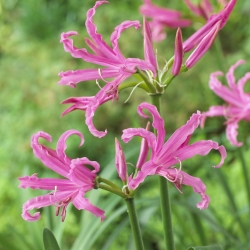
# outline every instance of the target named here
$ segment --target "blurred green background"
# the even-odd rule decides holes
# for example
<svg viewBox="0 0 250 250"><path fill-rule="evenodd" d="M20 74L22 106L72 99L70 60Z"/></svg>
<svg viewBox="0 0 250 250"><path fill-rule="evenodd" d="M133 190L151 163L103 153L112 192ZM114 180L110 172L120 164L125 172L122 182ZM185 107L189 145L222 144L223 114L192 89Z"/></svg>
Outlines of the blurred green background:
<svg viewBox="0 0 250 250"><path fill-rule="evenodd" d="M72 158L85 156L92 160L99 161L103 169L103 176L112 178L120 185L115 173L114 158L114 137L120 137L123 128L146 126L146 120L137 116L136 107L143 101L150 101L148 96L137 88L128 103L123 104L130 94L130 90L123 91L118 101L108 103L99 108L93 120L99 130L109 129L108 135L101 139L94 138L89 132L84 121L84 112L74 111L61 119L60 115L67 105L59 105L61 101L72 96L86 96L93 95L99 90L94 81L79 83L76 89L56 84L59 80L58 73L62 71L81 69L93 66L70 56L59 42L61 33L75 29L80 35L73 39L77 47L86 47L83 38L88 37L84 24L87 10L93 6L96 1L64 0L0 0L0 79L1 83L0 100L0 205L0 249L42 249L42 228L47 226L55 233L62 250L111 249L133 249L133 245L125 205L120 199L99 190L93 191L90 195L94 203L106 211L108 221L101 223L89 213L69 208L66 220L63 224L53 214L55 208L42 209L42 219L34 223L25 222L21 217L21 206L27 199L42 194L39 190L22 190L17 188L18 184L17 177L37 173L39 177L51 177L56 175L35 158L29 145L31 135L40 130L45 131L53 136L53 141L50 145L54 147L59 136L68 129L76 129L84 133L85 143L80 149L74 137L69 139L67 154ZM205 157L197 157L182 164L184 170L202 179L206 185L211 201L209 208L200 212L195 205L200 198L189 188L184 186L182 195L171 185L171 190L174 231L177 249L184 249L192 245L219 244L225 249L250 249L250 226L249 218L250 208L239 155L239 150L229 144L225 137L224 118L207 119L205 130L197 129L192 140L213 139L224 145L228 151L228 157L224 166L220 170L210 168L219 161L218 153L214 152ZM194 68L176 78L164 94L162 111L168 136L186 121L196 110L205 111L212 105L218 105L224 103L207 87L210 73L220 70L225 71L239 59L244 59L248 62L236 70L237 79L250 71L250 31L249 27L250 1L239 0L226 25L220 33L217 42ZM163 238L156 178L151 177L139 188L137 196L137 206L147 249L163 249ZM104 5L98 8L94 21L107 43L115 26L126 20L143 20L138 11L141 1L124 0L120 1L111 0L109 5ZM142 33L131 28L124 32L118 42L125 57L143 57L142 42ZM167 29L168 39L155 45L159 55L158 59L161 67L173 54L175 30ZM239 141L243 141L244 145L241 150L249 167L250 140L249 123L240 122ZM182 1L164 0L153 2L162 6L182 10L185 15L192 15ZM122 144L126 153L128 162L136 163L139 141L135 140L128 145ZM183 30L183 40L187 38L203 24L196 21L192 26ZM223 54L218 57L218 48L221 44ZM246 91L250 89L247 85Z"/></svg>

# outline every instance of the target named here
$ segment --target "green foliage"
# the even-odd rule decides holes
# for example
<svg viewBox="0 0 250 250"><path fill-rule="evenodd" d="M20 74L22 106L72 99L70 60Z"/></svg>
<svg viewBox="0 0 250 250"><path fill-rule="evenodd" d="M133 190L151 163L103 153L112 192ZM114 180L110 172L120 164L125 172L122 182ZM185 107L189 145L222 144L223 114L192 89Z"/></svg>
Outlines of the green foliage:
<svg viewBox="0 0 250 250"><path fill-rule="evenodd" d="M45 228L44 227L43 233L43 237L44 249L47 250L60 250L60 249L57 242L55 237L51 231L49 229Z"/></svg>

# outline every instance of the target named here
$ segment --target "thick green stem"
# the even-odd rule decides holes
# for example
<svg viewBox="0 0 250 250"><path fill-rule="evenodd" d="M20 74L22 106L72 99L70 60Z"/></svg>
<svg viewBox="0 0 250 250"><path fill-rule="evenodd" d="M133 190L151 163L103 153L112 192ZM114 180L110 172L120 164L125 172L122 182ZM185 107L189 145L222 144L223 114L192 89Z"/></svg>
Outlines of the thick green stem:
<svg viewBox="0 0 250 250"><path fill-rule="evenodd" d="M104 182L106 184L119 191L121 190L119 187L112 182L106 179L99 176L98 175L97 180L99 183Z"/></svg>
<svg viewBox="0 0 250 250"><path fill-rule="evenodd" d="M239 157L240 159L243 172L244 179L247 193L249 205L250 208L250 180L248 170L248 168L246 164L242 150L242 148L239 148L238 151Z"/></svg>
<svg viewBox="0 0 250 250"><path fill-rule="evenodd" d="M137 215L134 204L134 199L132 198L128 198L126 199L125 199L127 206L129 217L131 227L133 236L136 249L137 250L144 250L144 247L141 234L139 223L137 216Z"/></svg>
<svg viewBox="0 0 250 250"><path fill-rule="evenodd" d="M126 196L120 189L120 191L104 184L101 184L101 182L98 186L98 188L100 188L115 194L118 195L123 198L126 198Z"/></svg>
<svg viewBox="0 0 250 250"><path fill-rule="evenodd" d="M165 178L160 176L159 179L160 192L161 208L162 220L164 233L164 237L166 250L175 250L174 240L172 223L171 210L171 206L168 188L168 182ZM152 95L151 98L151 102L157 109L160 114L161 112L161 103L160 101L161 95Z"/></svg>

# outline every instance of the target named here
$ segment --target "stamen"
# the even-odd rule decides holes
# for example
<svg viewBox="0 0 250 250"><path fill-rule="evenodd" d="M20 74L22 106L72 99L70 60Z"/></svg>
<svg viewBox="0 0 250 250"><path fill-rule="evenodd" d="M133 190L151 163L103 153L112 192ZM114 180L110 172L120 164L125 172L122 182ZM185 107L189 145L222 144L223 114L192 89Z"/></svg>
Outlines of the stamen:
<svg viewBox="0 0 250 250"><path fill-rule="evenodd" d="M124 103L127 103L128 101L131 97L134 91L140 84L144 83L144 81L142 81L137 84L136 85L132 90L129 96L125 101Z"/></svg>
<svg viewBox="0 0 250 250"><path fill-rule="evenodd" d="M108 83L108 81L107 81L103 78L102 73L100 68L98 68L98 72L101 78L104 82Z"/></svg>
<svg viewBox="0 0 250 250"><path fill-rule="evenodd" d="M135 165L129 162L126 162L127 165L130 165L134 167L135 169Z"/></svg>

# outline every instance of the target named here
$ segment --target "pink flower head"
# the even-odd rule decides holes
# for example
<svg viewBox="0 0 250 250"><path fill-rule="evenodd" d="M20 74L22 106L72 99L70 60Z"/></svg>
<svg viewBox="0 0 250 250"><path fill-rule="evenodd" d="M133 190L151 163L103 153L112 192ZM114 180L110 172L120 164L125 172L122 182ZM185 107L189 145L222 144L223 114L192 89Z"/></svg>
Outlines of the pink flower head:
<svg viewBox="0 0 250 250"><path fill-rule="evenodd" d="M60 215L62 216L62 221L64 221L66 214L66 208L71 201L78 210L83 209L90 212L102 220L105 218L104 211L92 205L88 199L84 197L85 193L93 189L95 185L96 174L100 168L99 164L95 161L91 161L86 157L74 159L67 157L65 153L66 147L66 141L68 137L75 134L79 136L81 140L80 147L84 142L84 138L82 134L75 130L69 130L62 134L57 143L56 150L47 147L39 143L38 140L40 137L45 139L51 143L52 139L50 135L41 131L33 135L31 139L31 146L33 149L34 155L41 160L43 164L64 177L66 179L48 178L38 178L36 173L31 176L26 176L18 178L20 182L19 188L27 188L47 190L51 190L52 192L45 195L33 198L24 203L23 207L22 216L26 221L35 221L40 219L40 212L36 212L33 216L29 212L29 210L36 209L52 205L56 206L56 215L60 213L60 208L62 208ZM93 167L92 171L84 165L89 165Z"/></svg>
<svg viewBox="0 0 250 250"><path fill-rule="evenodd" d="M155 106L147 103L143 103L138 106L138 112L140 116L147 118L148 116L143 113L143 109L149 110L153 117L153 121L152 125L157 132L157 137L154 133L142 128L131 128L123 130L122 138L124 142L128 142L135 136L140 136L146 140L149 148L151 148L152 152L149 160L144 163L135 178L130 177L129 180L128 187L134 190L142 183L147 176L156 174L164 177L174 184L180 191L182 184L192 186L195 192L200 194L203 200L197 204L197 208L204 209L208 206L210 199L205 193L206 187L200 179L189 175L180 168L180 169L173 168L174 165L180 163L184 160L192 157L196 155L207 155L210 151L212 149L218 150L221 155L221 162L215 167L218 168L223 164L226 156L226 151L224 146L219 146L218 143L210 140L202 140L189 145L188 144L191 136L200 123L201 115L199 111L191 116L190 120L184 125L175 131L169 139L164 143L165 134L166 134L164 127L164 121L160 116Z"/></svg>
<svg viewBox="0 0 250 250"><path fill-rule="evenodd" d="M220 22L219 30L221 30L225 25L237 1L238 0L230 0L230 2L225 6L223 10L216 14L210 16L210 17L207 21L207 23L192 35L183 43L183 46L184 52L187 52L191 50L198 45L207 34Z"/></svg>
<svg viewBox="0 0 250 250"><path fill-rule="evenodd" d="M102 66L98 69L85 69L79 70L62 72L58 75L62 78L58 83L61 85L68 85L74 88L78 82L101 79L107 83L95 96L87 97L73 97L66 100L62 103L69 103L74 104L63 113L64 115L76 109L86 111L86 123L91 133L98 137L102 137L106 135L107 131L99 131L94 127L92 119L97 108L104 103L110 100L118 99L118 86L129 77L136 72L137 68L151 71L155 76L157 67L152 45L151 36L149 29L145 27L144 36L144 46L145 61L137 58L125 58L122 54L119 48L118 41L122 32L129 27L135 27L136 30L141 27L139 21L125 21L116 27L110 38L112 44L112 48L104 41L101 34L97 33L97 28L93 22L93 17L95 14L96 10L100 5L108 3L107 1L97 1L94 7L87 11L86 28L91 39L85 39L86 43L93 53L89 53L85 48L78 49L73 44L73 40L69 37L78 34L74 31L70 31L61 35L61 41L63 44L66 52L70 52L73 57L80 58L85 61ZM115 78L108 83L105 79L108 78Z"/></svg>
<svg viewBox="0 0 250 250"><path fill-rule="evenodd" d="M152 20L150 23L150 27L151 27L153 31L152 36L153 34L153 40L158 42L163 40L166 38L166 34L164 30L165 27L175 28L182 27L186 27L191 25L191 21L186 19L182 19L181 14L181 12L175 10L164 8L159 7L153 4L152 4L150 0L143 0L144 4L139 8L140 12L143 16L151 18Z"/></svg>
<svg viewBox="0 0 250 250"><path fill-rule="evenodd" d="M115 163L117 170L119 176L121 180L125 183L127 182L127 167L125 157L121 146L118 140L116 138L115 140L115 148L116 150Z"/></svg>
<svg viewBox="0 0 250 250"><path fill-rule="evenodd" d="M238 127L238 122L241 120L250 121L250 93L244 93L244 87L245 83L250 79L250 72L246 73L245 76L240 79L236 82L234 75L234 70L240 65L245 63L245 60L240 60L234 64L229 70L226 77L228 83L228 87L223 85L217 78L217 76L221 76L224 74L221 72L215 72L211 74L209 83L210 89L227 103L226 105L218 106L211 106L207 112L202 113L202 122L201 124L203 128L206 117L223 116L226 118L226 133L227 137L231 144L238 147L243 145L243 143L237 141L237 137L238 133L237 131Z"/></svg>

